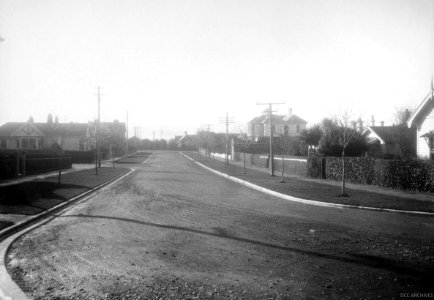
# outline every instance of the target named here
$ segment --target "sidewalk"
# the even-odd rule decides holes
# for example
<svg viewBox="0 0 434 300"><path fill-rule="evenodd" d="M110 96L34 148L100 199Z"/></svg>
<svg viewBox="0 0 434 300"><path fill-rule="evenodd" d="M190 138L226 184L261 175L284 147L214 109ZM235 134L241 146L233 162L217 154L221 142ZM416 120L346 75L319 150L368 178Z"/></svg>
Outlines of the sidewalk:
<svg viewBox="0 0 434 300"><path fill-rule="evenodd" d="M347 184L347 193L351 196L347 198L336 197L341 193L341 183L339 182L301 177L297 176L285 175L285 183L281 183L281 173L276 172L274 177L270 177L268 169L251 166L246 166L246 174L244 174L243 163L230 161L228 166L222 160L208 159L195 153L185 153L190 157L207 166L218 171L280 193L307 200L313 200L330 203L370 207L384 209L390 209L429 212L434 212L434 194L401 191L367 185Z"/></svg>

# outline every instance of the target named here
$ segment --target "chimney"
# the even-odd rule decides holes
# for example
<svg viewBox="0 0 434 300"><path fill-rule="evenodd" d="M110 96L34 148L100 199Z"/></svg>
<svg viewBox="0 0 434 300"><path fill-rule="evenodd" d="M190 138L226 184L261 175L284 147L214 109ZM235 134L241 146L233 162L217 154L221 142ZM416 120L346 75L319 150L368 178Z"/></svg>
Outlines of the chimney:
<svg viewBox="0 0 434 300"><path fill-rule="evenodd" d="M384 128L384 121L382 121L380 123L382 128L383 126Z"/></svg>
<svg viewBox="0 0 434 300"><path fill-rule="evenodd" d="M375 120L373 114L371 117L371 126L375 126Z"/></svg>
<svg viewBox="0 0 434 300"><path fill-rule="evenodd" d="M363 121L360 119L358 119L358 123L359 131L361 134L363 131L363 126L364 128L363 124Z"/></svg>
<svg viewBox="0 0 434 300"><path fill-rule="evenodd" d="M351 121L352 128L355 130L357 130L357 122L355 121Z"/></svg>
<svg viewBox="0 0 434 300"><path fill-rule="evenodd" d="M292 108L289 108L289 110L288 115L291 116L292 114Z"/></svg>

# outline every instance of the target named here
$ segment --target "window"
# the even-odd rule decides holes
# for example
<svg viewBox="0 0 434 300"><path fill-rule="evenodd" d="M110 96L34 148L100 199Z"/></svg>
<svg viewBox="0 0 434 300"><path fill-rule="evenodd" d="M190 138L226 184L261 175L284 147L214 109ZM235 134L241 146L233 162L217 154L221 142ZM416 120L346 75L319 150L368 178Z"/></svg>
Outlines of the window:
<svg viewBox="0 0 434 300"><path fill-rule="evenodd" d="M29 140L26 138L22 138L21 141L21 148L24 149L28 149L29 145Z"/></svg>
<svg viewBox="0 0 434 300"><path fill-rule="evenodd" d="M297 125L296 128L296 132L299 133L300 131L300 125Z"/></svg>
<svg viewBox="0 0 434 300"><path fill-rule="evenodd" d="M6 138L1 138L0 141L0 148L2 149L6 149L7 147L7 142Z"/></svg>
<svg viewBox="0 0 434 300"><path fill-rule="evenodd" d="M86 140L84 139L80 139L79 142L79 151L85 151Z"/></svg>
<svg viewBox="0 0 434 300"><path fill-rule="evenodd" d="M30 138L29 141L28 149L36 149L36 139L34 138Z"/></svg>

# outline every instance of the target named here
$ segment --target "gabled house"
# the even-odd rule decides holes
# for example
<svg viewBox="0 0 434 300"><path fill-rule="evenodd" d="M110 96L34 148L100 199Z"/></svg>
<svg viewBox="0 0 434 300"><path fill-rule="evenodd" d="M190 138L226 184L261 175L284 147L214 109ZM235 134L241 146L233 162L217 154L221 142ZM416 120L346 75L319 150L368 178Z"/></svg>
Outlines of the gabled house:
<svg viewBox="0 0 434 300"><path fill-rule="evenodd" d="M12 150L16 149L29 150L39 150L56 148L58 144L62 145L62 149L66 151L89 151L95 147L95 124L90 122L88 123L46 123L24 122L9 122L0 126L0 150ZM125 124L117 122L110 123L105 122L101 124L101 131L103 135L118 136L123 139L125 132Z"/></svg>
<svg viewBox="0 0 434 300"><path fill-rule="evenodd" d="M280 135L284 135L289 138L294 137L299 137L302 130L306 128L307 121L292 113L292 109L289 109L288 115L272 115L272 122L273 135L277 136ZM251 139L256 140L261 137L270 137L270 132L269 117L267 113L264 114L251 120L248 125L248 135Z"/></svg>
<svg viewBox="0 0 434 300"><path fill-rule="evenodd" d="M196 135L189 135L186 131L185 134L176 141L177 145L178 148L189 149L196 149L198 146L199 145L198 140L198 136Z"/></svg>
<svg viewBox="0 0 434 300"><path fill-rule="evenodd" d="M416 135L415 130L411 128L407 128L406 123L401 125L393 126L369 126L364 130L363 135L367 141L369 146L368 152L369 156L378 157L403 158L408 159L414 157L415 153L414 149L416 141L415 140Z"/></svg>
<svg viewBox="0 0 434 300"><path fill-rule="evenodd" d="M411 116L407 123L408 127L416 129L416 147L417 157L420 159L429 159L434 160L434 103L433 94L432 92L426 96Z"/></svg>

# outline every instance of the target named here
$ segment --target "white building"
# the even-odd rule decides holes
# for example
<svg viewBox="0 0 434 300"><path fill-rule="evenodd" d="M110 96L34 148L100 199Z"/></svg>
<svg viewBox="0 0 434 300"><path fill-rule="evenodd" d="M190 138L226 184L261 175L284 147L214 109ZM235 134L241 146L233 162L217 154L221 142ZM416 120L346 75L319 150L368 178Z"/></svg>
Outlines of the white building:
<svg viewBox="0 0 434 300"><path fill-rule="evenodd" d="M420 159L429 159L434 160L434 104L433 93L431 93L424 98L424 99L411 116L407 123L409 128L416 128L416 132L417 156Z"/></svg>

